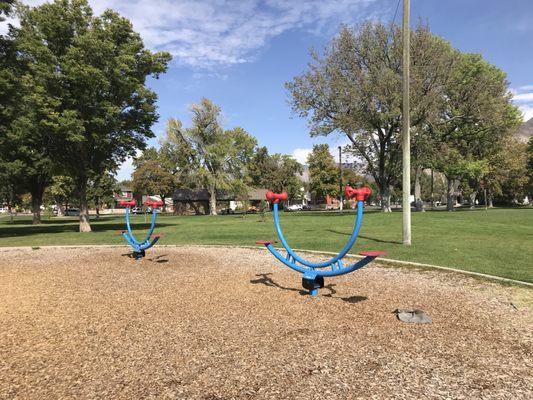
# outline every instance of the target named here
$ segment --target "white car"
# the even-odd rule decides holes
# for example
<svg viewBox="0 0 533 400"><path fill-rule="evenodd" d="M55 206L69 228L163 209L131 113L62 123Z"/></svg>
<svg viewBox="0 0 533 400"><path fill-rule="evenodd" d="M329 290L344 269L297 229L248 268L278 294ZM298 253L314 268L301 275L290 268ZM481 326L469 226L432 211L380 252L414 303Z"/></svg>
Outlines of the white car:
<svg viewBox="0 0 533 400"><path fill-rule="evenodd" d="M301 211L303 209L303 205L301 204L294 204L289 206L285 209L288 211Z"/></svg>
<svg viewBox="0 0 533 400"><path fill-rule="evenodd" d="M5 213L9 212L8 211L8 209L3 207L0 207L0 214Z"/></svg>

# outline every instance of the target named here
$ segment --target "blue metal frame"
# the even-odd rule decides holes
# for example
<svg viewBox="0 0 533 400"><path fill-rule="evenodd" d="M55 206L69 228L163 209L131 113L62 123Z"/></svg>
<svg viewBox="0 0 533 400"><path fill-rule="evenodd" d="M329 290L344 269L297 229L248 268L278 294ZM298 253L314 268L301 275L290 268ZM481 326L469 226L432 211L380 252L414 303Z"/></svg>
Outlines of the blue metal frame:
<svg viewBox="0 0 533 400"><path fill-rule="evenodd" d="M305 259L297 255L294 251L288 244L283 234L279 220L278 205L276 202L273 208L274 222L278 237L283 247L287 251L285 256L275 249L272 243L265 243L266 247L274 257L288 267L303 274L303 281L318 282L323 282L323 278L342 275L358 270L374 260L378 256L368 256L352 264L344 265L342 258L348 253L355 243L362 224L363 214L363 201L358 201L356 219L352 233L348 241L338 254L327 261L316 263ZM317 296L320 284L315 284L309 291L312 296Z"/></svg>
<svg viewBox="0 0 533 400"><path fill-rule="evenodd" d="M146 237L143 241L137 240L133 234L131 227L130 220L130 207L126 207L125 216L127 231L123 231L122 235L128 244L132 247L134 251L134 255L136 259L140 259L144 255L144 251L155 245L159 239L159 236L155 236L151 241L151 235L152 237L155 228L157 212L157 209L154 207L152 211L151 223L150 228Z"/></svg>

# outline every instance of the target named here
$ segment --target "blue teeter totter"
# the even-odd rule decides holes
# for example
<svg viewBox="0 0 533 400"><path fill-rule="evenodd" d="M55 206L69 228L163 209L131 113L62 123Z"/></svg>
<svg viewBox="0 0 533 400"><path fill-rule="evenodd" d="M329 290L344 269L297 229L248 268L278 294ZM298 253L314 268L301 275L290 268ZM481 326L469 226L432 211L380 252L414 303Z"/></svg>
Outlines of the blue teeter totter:
<svg viewBox="0 0 533 400"><path fill-rule="evenodd" d="M369 251L358 253L364 257L364 258L352 264L345 265L342 260L354 245L360 230L362 224L363 210L363 203L372 193L371 189L367 187L356 189L346 186L345 193L347 199L355 198L357 201L357 212L356 219L353 231L347 243L337 255L327 261L321 262L312 262L305 259L295 253L288 244L284 236L279 222L278 205L279 201L286 201L288 197L286 192L279 194L269 191L266 194L266 200L274 204L273 208L274 222L279 240L286 252L285 256L274 247L275 241L257 241L256 244L264 245L274 256L277 259L288 267L303 274L302 281L303 287L308 290L312 297L318 295L318 289L324 287L324 278L342 275L355 271L363 267L372 261L377 257L386 254L382 251Z"/></svg>
<svg viewBox="0 0 533 400"><path fill-rule="evenodd" d="M148 207L152 207L152 215L150 228L147 235L144 240L140 241L136 239L131 230L130 217L130 208L136 205L136 201L121 201L119 204L126 207L125 214L125 218L127 230L119 231L129 245L133 248L132 256L137 260L142 259L145 255L145 251L156 244L161 235L154 235L153 232L154 232L157 214L157 207L162 206L164 202L160 201L148 200L144 202L144 205Z"/></svg>

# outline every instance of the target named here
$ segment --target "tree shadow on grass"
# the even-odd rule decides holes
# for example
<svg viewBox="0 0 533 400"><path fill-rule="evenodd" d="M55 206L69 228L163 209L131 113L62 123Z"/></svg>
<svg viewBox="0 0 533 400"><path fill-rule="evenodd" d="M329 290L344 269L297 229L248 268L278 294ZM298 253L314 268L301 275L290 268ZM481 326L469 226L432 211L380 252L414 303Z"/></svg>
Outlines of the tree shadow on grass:
<svg viewBox="0 0 533 400"><path fill-rule="evenodd" d="M306 290L289 287L285 287L281 285L276 282L270 277L273 273L265 273L261 274L257 274L258 279L249 280L251 284L262 284L266 286L273 287L283 290L290 291L295 291L302 295L309 295L309 292ZM332 283L324 286L321 290L327 289L330 293L322 294L323 297L327 297L335 299L339 299L346 302L351 303L356 303L369 299L365 296L338 297L334 295L338 292L334 288L336 285Z"/></svg>
<svg viewBox="0 0 533 400"><path fill-rule="evenodd" d="M402 245L402 241L384 240L375 238L359 234L358 237L372 241L380 243L382 243L397 244ZM335 230L331 229L327 229L324 231L330 232L336 234L347 236L351 236L351 233L342 232Z"/></svg>
<svg viewBox="0 0 533 400"><path fill-rule="evenodd" d="M46 223L38 225L32 225L20 226L8 225L0 226L0 238L18 236L28 236L40 234L49 234L73 232L78 233L79 231L79 225L77 221L74 223L65 224L49 223L51 224ZM102 232L109 231L113 232L125 229L125 223L93 223L91 226L93 232ZM142 237L142 231L147 231L150 227L150 223L132 223L131 225L132 231L139 231ZM169 226L177 226L175 224L156 223L156 229Z"/></svg>

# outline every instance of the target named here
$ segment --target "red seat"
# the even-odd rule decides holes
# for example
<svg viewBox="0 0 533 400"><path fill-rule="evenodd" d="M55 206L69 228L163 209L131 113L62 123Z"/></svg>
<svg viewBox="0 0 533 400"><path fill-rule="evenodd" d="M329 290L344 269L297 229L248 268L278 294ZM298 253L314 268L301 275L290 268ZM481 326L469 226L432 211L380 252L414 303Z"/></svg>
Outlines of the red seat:
<svg viewBox="0 0 533 400"><path fill-rule="evenodd" d="M277 241L273 241L259 240L261 241L256 241L256 244L259 244L267 246L270 244L274 244L278 242Z"/></svg>
<svg viewBox="0 0 533 400"><path fill-rule="evenodd" d="M376 257L384 255L386 255L386 252L384 251L362 251L364 252L360 252L359 255L367 257Z"/></svg>

